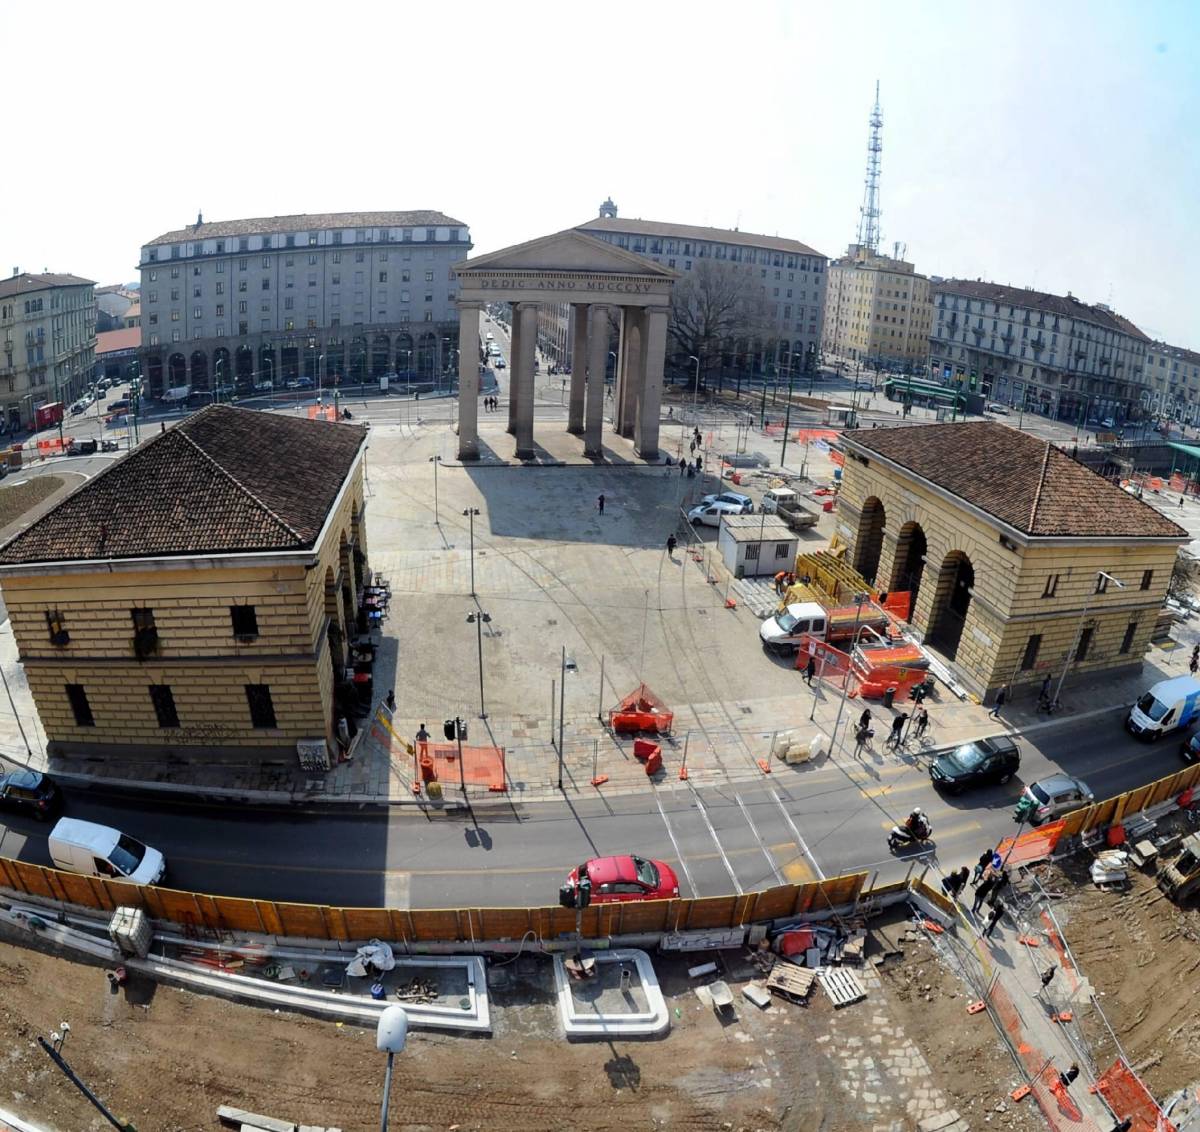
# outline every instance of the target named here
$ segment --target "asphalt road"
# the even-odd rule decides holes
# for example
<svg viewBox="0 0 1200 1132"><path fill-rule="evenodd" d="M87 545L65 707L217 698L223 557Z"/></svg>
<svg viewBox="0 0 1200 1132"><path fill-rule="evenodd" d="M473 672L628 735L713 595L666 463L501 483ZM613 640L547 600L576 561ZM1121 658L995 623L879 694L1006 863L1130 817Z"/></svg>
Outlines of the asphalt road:
<svg viewBox="0 0 1200 1132"><path fill-rule="evenodd" d="M1098 797L1110 796L1172 772L1182 766L1177 740L1146 746L1125 734L1117 708L1084 719L1051 721L1022 743L1022 768L1011 783L944 799L932 789L924 765L867 755L861 762L842 755L815 768L782 769L756 782L700 791L674 780L636 795L521 806L490 799L471 813L425 815L411 808L375 811L232 809L155 801L151 809L134 797L70 792L66 804L71 815L115 825L165 852L171 886L212 893L353 906L425 907L552 904L568 868L590 856L633 851L673 863L685 894L717 895L868 868L885 880L901 876L909 864L906 855L890 856L886 846L887 828L918 804L932 817L938 860L949 867L968 862L1016 828L1010 814L1024 783L1060 768L1085 778ZM49 865L45 825L12 815L0 830L0 854Z"/></svg>

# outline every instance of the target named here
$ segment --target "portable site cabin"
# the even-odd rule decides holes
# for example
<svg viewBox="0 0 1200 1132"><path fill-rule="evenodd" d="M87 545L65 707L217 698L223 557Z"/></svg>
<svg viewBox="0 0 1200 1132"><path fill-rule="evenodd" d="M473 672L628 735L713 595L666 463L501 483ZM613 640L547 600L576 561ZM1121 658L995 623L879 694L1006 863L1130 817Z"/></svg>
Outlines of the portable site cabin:
<svg viewBox="0 0 1200 1132"><path fill-rule="evenodd" d="M781 571L793 571L798 549L798 536L781 520L773 516L748 514L723 516L718 531L718 550L726 566L735 577L767 575L772 576Z"/></svg>

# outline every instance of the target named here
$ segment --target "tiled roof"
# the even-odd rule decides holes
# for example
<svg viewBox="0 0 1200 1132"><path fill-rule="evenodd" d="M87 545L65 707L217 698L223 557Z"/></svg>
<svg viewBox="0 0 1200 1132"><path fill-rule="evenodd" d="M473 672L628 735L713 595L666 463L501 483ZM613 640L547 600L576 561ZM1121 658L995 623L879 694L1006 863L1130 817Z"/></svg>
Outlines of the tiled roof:
<svg viewBox="0 0 1200 1132"><path fill-rule="evenodd" d="M1186 531L1154 509L1090 470L1048 442L1008 426L988 421L855 430L844 434L849 442L894 462L1022 532L1033 536L1189 539Z"/></svg>
<svg viewBox="0 0 1200 1132"><path fill-rule="evenodd" d="M97 333L95 352L97 357L119 351L139 348L141 343L141 327L132 327Z"/></svg>
<svg viewBox="0 0 1200 1132"><path fill-rule="evenodd" d="M221 405L207 407L172 429L158 435L87 482L0 549L0 566L101 558L135 558L303 549L312 547L366 437L366 430L356 425L301 419Z"/></svg>
<svg viewBox="0 0 1200 1132"><path fill-rule="evenodd" d="M53 287L64 286L94 285L94 281L69 274L53 273L23 273L0 280L0 297L10 297L21 294L45 290Z"/></svg>
<svg viewBox="0 0 1200 1132"><path fill-rule="evenodd" d="M418 210L416 211L356 212L329 214L305 214L208 222L168 232L148 242L145 246L184 242L210 238L332 229L401 227L467 227L464 223L437 211Z"/></svg>
<svg viewBox="0 0 1200 1132"><path fill-rule="evenodd" d="M767 249L775 251L826 258L823 254L804 244L794 240L739 231L638 219L597 217L576 226L576 230L588 233L608 233L670 237Z"/></svg>
<svg viewBox="0 0 1200 1132"><path fill-rule="evenodd" d="M1121 332L1149 342L1148 336L1129 320L1100 305L1090 305L1073 296L1059 296L1026 288L980 281L952 279L931 281L931 292L935 295L943 293L974 299L1042 311L1060 316L1088 321L1105 329Z"/></svg>
<svg viewBox="0 0 1200 1132"><path fill-rule="evenodd" d="M1200 365L1200 353L1180 347L1172 346L1166 343L1155 341L1149 346L1149 352L1155 354L1179 360L1187 364Z"/></svg>

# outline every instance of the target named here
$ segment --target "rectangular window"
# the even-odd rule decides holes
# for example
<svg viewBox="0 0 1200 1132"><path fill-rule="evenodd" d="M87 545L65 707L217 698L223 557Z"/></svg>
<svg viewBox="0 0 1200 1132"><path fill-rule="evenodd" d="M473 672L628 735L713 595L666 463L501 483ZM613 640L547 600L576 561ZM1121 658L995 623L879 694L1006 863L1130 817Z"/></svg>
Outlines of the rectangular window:
<svg viewBox="0 0 1200 1132"><path fill-rule="evenodd" d="M66 684L65 688L67 697L73 712L76 725L84 727L91 727L95 725L94 717L83 685L77 684Z"/></svg>
<svg viewBox="0 0 1200 1132"><path fill-rule="evenodd" d="M756 543L750 543L746 545L745 558L748 561L758 561L760 552L760 544Z"/></svg>
<svg viewBox="0 0 1200 1132"><path fill-rule="evenodd" d="M1050 598L1055 596L1059 578L1058 574L1048 575L1042 596L1044 598Z"/></svg>
<svg viewBox="0 0 1200 1132"><path fill-rule="evenodd" d="M1075 655L1075 663L1081 663L1085 660L1094 636L1094 627L1089 626L1084 629L1080 635L1079 642Z"/></svg>
<svg viewBox="0 0 1200 1132"><path fill-rule="evenodd" d="M224 314L224 304L217 304L215 310L216 317L222 317Z"/></svg>
<svg viewBox="0 0 1200 1132"><path fill-rule="evenodd" d="M180 724L179 718L171 687L163 684L150 684L148 688L150 698L154 708L159 728L178 728Z"/></svg>
<svg viewBox="0 0 1200 1132"><path fill-rule="evenodd" d="M248 304L246 300L241 300L238 305L239 313L243 314L247 313Z"/></svg>
<svg viewBox="0 0 1200 1132"><path fill-rule="evenodd" d="M1096 580L1094 594L1104 594L1107 590L1109 578L1104 573L1098 573Z"/></svg>
<svg viewBox="0 0 1200 1132"><path fill-rule="evenodd" d="M70 638L68 632L65 628L64 618L58 610L47 610L45 614L47 623L50 644L61 647L69 643Z"/></svg>
<svg viewBox="0 0 1200 1132"><path fill-rule="evenodd" d="M1143 572L1140 588L1142 590L1148 590L1151 588L1154 572L1151 568Z"/></svg>
<svg viewBox="0 0 1200 1132"><path fill-rule="evenodd" d="M201 320L203 316L202 308L195 306L193 316L195 320Z"/></svg>
<svg viewBox="0 0 1200 1132"><path fill-rule="evenodd" d="M434 275L433 271L425 271L425 282L432 282L434 278Z"/></svg>
<svg viewBox="0 0 1200 1132"><path fill-rule="evenodd" d="M1129 654L1138 625L1136 621L1129 623L1125 632L1119 651L1122 654Z"/></svg>
<svg viewBox="0 0 1200 1132"><path fill-rule="evenodd" d="M219 295L224 294L224 285L222 281L217 281L215 285L215 293Z"/></svg>
<svg viewBox="0 0 1200 1132"><path fill-rule="evenodd" d="M263 278L261 282L261 289L265 291L270 290L270 282L269 278Z"/></svg>
<svg viewBox="0 0 1200 1132"><path fill-rule="evenodd" d="M1034 668L1040 648L1042 637L1041 633L1029 636L1021 664L1021 669L1026 671Z"/></svg>
<svg viewBox="0 0 1200 1132"><path fill-rule="evenodd" d="M245 293L247 290L247 281L241 280L238 284L238 289L239 293Z"/></svg>
<svg viewBox="0 0 1200 1132"><path fill-rule="evenodd" d="M378 274L378 282L382 284L387 282L387 271L380 271Z"/></svg>
<svg viewBox="0 0 1200 1132"><path fill-rule="evenodd" d="M785 543L776 544L775 551L775 559L789 559L791 548L789 544Z"/></svg>
<svg viewBox="0 0 1200 1132"><path fill-rule="evenodd" d="M268 729L275 729L277 725L270 687L264 684L246 684L245 689L252 724L255 728Z"/></svg>
<svg viewBox="0 0 1200 1132"><path fill-rule="evenodd" d="M193 286L193 298L202 298L202 289L199 285Z"/></svg>
<svg viewBox="0 0 1200 1132"><path fill-rule="evenodd" d="M271 260L269 256L263 256L262 259L262 267L265 269L269 268L271 264Z"/></svg>

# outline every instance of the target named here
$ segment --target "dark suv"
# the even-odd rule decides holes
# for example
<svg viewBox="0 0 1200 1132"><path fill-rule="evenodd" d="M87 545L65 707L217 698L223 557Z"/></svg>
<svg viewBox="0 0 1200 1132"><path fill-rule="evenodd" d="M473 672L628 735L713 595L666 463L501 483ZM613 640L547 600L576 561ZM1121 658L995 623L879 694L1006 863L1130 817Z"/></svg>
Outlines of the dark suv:
<svg viewBox="0 0 1200 1132"><path fill-rule="evenodd" d="M60 788L49 776L29 769L20 769L0 777L0 807L27 813L42 821L47 820L62 809L62 796Z"/></svg>

